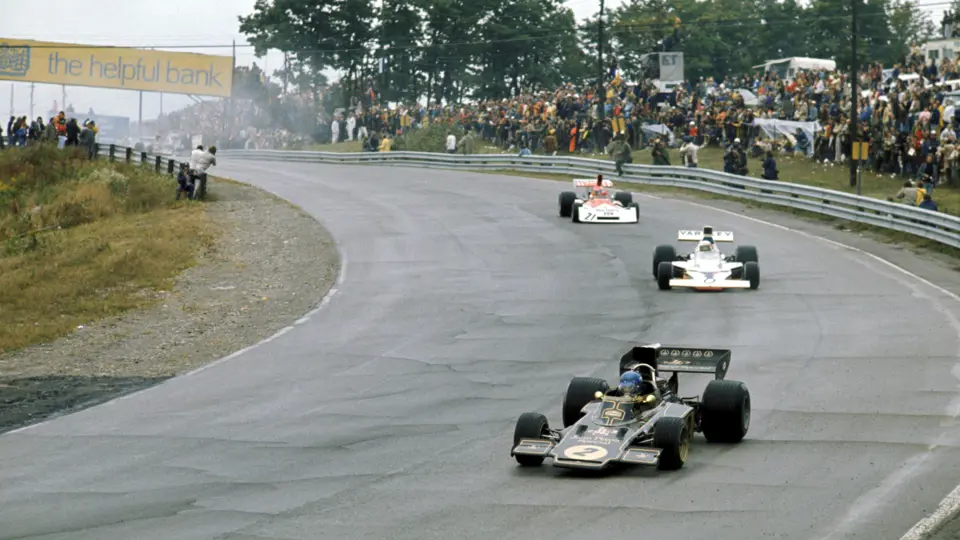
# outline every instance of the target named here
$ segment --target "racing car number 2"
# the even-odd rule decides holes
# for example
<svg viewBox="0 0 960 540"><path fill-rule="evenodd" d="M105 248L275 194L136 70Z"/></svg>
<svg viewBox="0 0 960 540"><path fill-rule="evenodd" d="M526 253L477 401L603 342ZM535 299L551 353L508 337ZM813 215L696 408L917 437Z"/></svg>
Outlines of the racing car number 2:
<svg viewBox="0 0 960 540"><path fill-rule="evenodd" d="M593 460L598 460L604 457L608 454L607 450L600 446L590 445L577 445L569 448L564 451L564 456L568 458L582 460L586 459Z"/></svg>

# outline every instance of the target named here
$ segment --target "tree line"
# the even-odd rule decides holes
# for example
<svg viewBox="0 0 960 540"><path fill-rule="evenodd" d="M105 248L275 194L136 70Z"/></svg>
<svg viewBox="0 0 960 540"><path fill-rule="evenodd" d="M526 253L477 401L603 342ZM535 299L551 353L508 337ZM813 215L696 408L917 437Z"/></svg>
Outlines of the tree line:
<svg viewBox="0 0 960 540"><path fill-rule="evenodd" d="M378 100L448 102L482 98L505 99L523 92L553 89L565 83L596 84L597 75L598 16L577 22L571 8L558 0L257 0L252 14L239 17L240 27L260 56L272 48L286 53L288 61L275 75L304 92L329 87L322 71L331 69L343 74L338 86L341 103L374 90ZM797 56L834 58L842 69L851 65L851 0L813 0L802 5L795 0L630 0L604 14L604 74L615 61L628 79L637 75L642 54L663 51L683 51L687 79L755 73L751 67L769 59ZM924 42L936 30L928 15L912 0L872 0L858 5L858 54L860 62L879 62L889 66L902 60L912 43Z"/></svg>

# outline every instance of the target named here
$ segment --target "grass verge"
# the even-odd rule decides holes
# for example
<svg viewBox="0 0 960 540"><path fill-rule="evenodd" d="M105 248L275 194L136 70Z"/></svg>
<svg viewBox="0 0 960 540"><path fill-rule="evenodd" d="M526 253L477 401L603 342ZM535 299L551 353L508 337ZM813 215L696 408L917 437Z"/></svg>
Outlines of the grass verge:
<svg viewBox="0 0 960 540"><path fill-rule="evenodd" d="M0 258L0 352L7 352L67 335L82 325L156 302L156 290L171 288L176 277L195 262L195 256L214 241L202 204L186 201L174 202L175 182L168 176L158 175L146 168L88 160L79 152L40 145L16 151L0 152L0 239L5 243Z"/></svg>

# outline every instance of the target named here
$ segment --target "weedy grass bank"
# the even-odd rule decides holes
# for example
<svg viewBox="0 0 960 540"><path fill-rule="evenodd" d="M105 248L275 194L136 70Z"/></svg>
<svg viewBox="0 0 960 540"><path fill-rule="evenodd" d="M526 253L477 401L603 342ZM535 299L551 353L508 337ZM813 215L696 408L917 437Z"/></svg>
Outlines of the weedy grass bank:
<svg viewBox="0 0 960 540"><path fill-rule="evenodd" d="M171 288L179 274L194 264L197 254L211 246L215 238L201 203L175 200L175 180L145 167L88 160L84 151L41 145L0 152L0 240L4 243L0 258L0 353L59 338L88 323L156 302L158 290Z"/></svg>

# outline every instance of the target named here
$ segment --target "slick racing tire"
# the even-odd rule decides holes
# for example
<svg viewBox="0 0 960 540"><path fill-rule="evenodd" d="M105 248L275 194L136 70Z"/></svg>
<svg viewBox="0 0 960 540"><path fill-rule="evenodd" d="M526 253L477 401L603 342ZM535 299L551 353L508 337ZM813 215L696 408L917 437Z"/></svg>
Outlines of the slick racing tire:
<svg viewBox="0 0 960 540"><path fill-rule="evenodd" d="M559 210L559 217L570 217L574 202L576 198L576 193L572 192L562 192L559 196L558 200Z"/></svg>
<svg viewBox="0 0 960 540"><path fill-rule="evenodd" d="M738 443L744 438L749 428L751 412L751 400L749 391L743 382L728 380L712 380L707 385L700 406L700 428L708 442L725 443Z"/></svg>
<svg viewBox="0 0 960 540"><path fill-rule="evenodd" d="M752 262L759 263L757 248L753 246L738 246L735 251L735 261L745 263Z"/></svg>
<svg viewBox="0 0 960 540"><path fill-rule="evenodd" d="M758 289L760 282L760 270L757 262L746 262L743 268L743 279L749 281L750 289L754 290Z"/></svg>
<svg viewBox="0 0 960 540"><path fill-rule="evenodd" d="M524 439L543 439L549 430L548 422L545 416L539 413L528 412L521 415L518 419L515 427L514 440L514 448ZM516 461L522 466L538 466L542 464L544 460L544 456L519 455L514 455Z"/></svg>
<svg viewBox="0 0 960 540"><path fill-rule="evenodd" d="M628 192L616 192L614 198L616 201L620 202L623 207L626 208L630 207L633 201L632 198L632 193Z"/></svg>
<svg viewBox="0 0 960 540"><path fill-rule="evenodd" d="M655 248L653 259L653 266L652 270L654 278L658 278L658 270L660 263L666 261L671 262L676 260L676 251L673 245L660 245Z"/></svg>
<svg viewBox="0 0 960 540"><path fill-rule="evenodd" d="M654 429L653 446L661 450L658 466L660 470L678 470L683 466L688 457L692 434L687 420L675 417L664 417L657 421Z"/></svg>
<svg viewBox="0 0 960 540"><path fill-rule="evenodd" d="M596 399L595 394L597 391L605 393L609 390L609 385L606 380L600 378L586 377L576 377L571 380L568 386L562 405L562 416L564 427L569 427L577 423L583 415L580 410L586 405Z"/></svg>
<svg viewBox="0 0 960 540"><path fill-rule="evenodd" d="M673 264L670 262L661 262L658 267L657 274L657 282L660 290L671 290L670 280L673 278Z"/></svg>
<svg viewBox="0 0 960 540"><path fill-rule="evenodd" d="M582 206L582 203L573 203L571 210L571 214L572 222L577 223L581 223L579 216L579 210Z"/></svg>

